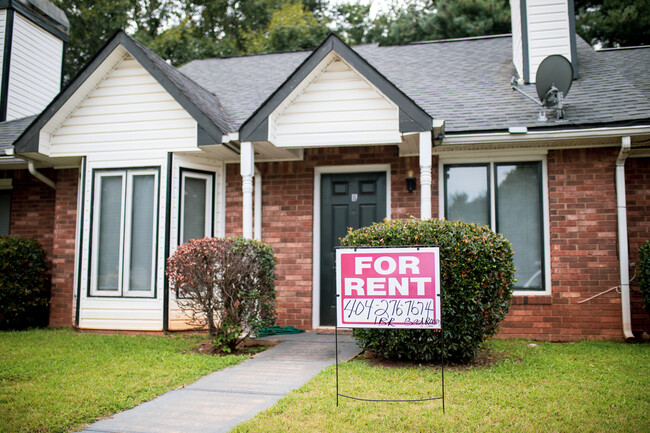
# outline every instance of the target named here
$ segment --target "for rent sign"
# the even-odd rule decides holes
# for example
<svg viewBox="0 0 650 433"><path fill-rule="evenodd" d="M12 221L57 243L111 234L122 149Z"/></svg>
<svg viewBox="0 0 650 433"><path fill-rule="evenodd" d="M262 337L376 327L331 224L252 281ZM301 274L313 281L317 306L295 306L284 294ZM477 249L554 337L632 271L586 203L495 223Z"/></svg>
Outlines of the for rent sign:
<svg viewBox="0 0 650 433"><path fill-rule="evenodd" d="M336 250L337 294L337 323L338 327L377 328L441 328L440 301L440 264L438 247L400 247L398 248L341 248Z"/></svg>

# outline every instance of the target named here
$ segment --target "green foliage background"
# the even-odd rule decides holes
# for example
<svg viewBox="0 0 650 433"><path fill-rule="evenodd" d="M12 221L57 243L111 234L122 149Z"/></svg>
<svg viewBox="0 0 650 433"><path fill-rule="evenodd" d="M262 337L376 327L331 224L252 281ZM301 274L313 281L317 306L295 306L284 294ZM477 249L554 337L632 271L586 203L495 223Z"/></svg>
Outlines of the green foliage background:
<svg viewBox="0 0 650 433"><path fill-rule="evenodd" d="M431 362L439 362L443 353L448 360L464 363L473 360L484 339L496 333L499 322L505 318L514 286L513 254L510 243L499 234L494 233L487 227L455 221L410 219L387 221L350 232L341 241L341 246L370 246L375 247L421 245L436 245L440 247L443 334L429 330L354 329L354 335L361 347L386 358Z"/></svg>

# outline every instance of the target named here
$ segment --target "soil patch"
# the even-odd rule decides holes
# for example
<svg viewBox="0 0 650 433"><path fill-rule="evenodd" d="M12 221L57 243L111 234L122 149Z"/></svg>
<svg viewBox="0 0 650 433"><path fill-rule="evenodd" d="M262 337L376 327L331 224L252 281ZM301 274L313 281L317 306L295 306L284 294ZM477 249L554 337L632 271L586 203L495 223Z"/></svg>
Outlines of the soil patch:
<svg viewBox="0 0 650 433"><path fill-rule="evenodd" d="M230 353L226 353L213 346L210 340L203 341L191 349L186 352L190 353L197 353L201 354L222 356L223 355L252 355L263 351L280 343L280 340L257 340L247 339L240 343L234 351Z"/></svg>

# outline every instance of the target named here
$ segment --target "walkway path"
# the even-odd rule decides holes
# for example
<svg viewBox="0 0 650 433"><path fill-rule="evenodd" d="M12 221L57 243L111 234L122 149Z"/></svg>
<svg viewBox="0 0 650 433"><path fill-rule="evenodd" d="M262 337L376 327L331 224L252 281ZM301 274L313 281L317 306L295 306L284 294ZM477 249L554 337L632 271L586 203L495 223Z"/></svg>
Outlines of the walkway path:
<svg viewBox="0 0 650 433"><path fill-rule="evenodd" d="M302 334L272 336L264 339L283 340L280 344L253 357L236 366L212 373L181 389L174 390L134 408L95 423L83 431L87 433L169 433L173 432L192 433L213 433L228 432L235 426L274 404L291 390L301 386L326 367L335 363L335 334L308 332ZM343 362L352 358L360 352L350 335L338 335L339 361Z"/></svg>

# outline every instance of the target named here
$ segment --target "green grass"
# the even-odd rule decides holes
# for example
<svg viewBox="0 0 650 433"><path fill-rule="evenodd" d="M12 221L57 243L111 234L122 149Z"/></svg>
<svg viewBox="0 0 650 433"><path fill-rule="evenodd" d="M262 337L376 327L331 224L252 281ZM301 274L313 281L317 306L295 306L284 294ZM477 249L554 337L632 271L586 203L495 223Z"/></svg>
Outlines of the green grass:
<svg viewBox="0 0 650 433"><path fill-rule="evenodd" d="M512 340L495 340L488 343L489 351L500 359L489 366L445 370L445 397L446 413L442 414L442 401L410 403L361 402L342 398L336 408L335 369L331 367L263 413L236 428L235 432L516 432L650 432L650 345L633 345L611 342L541 343L535 348L527 347L530 341ZM440 395L441 373L439 368L413 366L394 368L372 365L365 361L353 361L339 366L340 392L351 396L388 399L405 398L423 398Z"/></svg>
<svg viewBox="0 0 650 433"><path fill-rule="evenodd" d="M155 336L131 336L112 334L77 333L71 330L31 330L22 332L0 332L0 432L64 432L76 429L95 420L132 407L167 391L192 382L206 374L241 362L247 356L212 356L184 353L205 337L195 335Z"/></svg>

